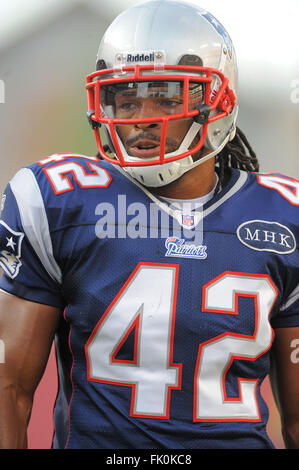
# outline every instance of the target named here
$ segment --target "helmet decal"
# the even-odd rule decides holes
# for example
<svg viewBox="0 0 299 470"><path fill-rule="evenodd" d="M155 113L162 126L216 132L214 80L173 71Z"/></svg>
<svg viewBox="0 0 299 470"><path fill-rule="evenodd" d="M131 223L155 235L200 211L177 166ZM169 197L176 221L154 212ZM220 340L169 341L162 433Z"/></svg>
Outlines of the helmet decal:
<svg viewBox="0 0 299 470"><path fill-rule="evenodd" d="M227 47L227 50L229 54L230 58L232 58L233 54L233 45L230 37L228 33L222 25L212 14L207 11L206 11L202 13L202 16L208 20L209 22L221 36L223 39Z"/></svg>

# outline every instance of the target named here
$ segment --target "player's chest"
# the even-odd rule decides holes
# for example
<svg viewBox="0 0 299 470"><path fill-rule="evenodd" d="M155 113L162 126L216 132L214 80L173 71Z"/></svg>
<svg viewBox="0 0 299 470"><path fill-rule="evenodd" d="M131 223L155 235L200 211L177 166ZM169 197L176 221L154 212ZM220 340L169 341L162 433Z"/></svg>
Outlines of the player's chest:
<svg viewBox="0 0 299 470"><path fill-rule="evenodd" d="M85 321L84 329L92 329L101 318L111 317L111 310L124 319L127 314L125 332L135 328L140 320L149 322L158 331L161 326L159 321L165 321L170 335L174 326L176 331L201 334L204 340L226 331L240 332L253 335L260 314L269 316L273 306L279 303L282 287L277 268L277 260L273 253L260 251L249 248L241 242L235 233L225 233L210 230L200 234L191 240L170 236L145 237L129 238L110 237L100 239L90 234L90 244L73 248L72 260L64 277L64 288L66 296L71 303L76 305L86 313L73 316L74 323ZM83 245L82 237L78 237L78 245ZM92 309L85 310L88 304L92 305ZM262 299L267 299L266 304L262 306Z"/></svg>

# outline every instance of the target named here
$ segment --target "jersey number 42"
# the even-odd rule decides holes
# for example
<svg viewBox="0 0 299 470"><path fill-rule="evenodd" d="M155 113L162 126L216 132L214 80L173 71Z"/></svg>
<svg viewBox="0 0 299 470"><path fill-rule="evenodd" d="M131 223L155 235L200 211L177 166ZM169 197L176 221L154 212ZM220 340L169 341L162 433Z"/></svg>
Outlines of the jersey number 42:
<svg viewBox="0 0 299 470"><path fill-rule="evenodd" d="M163 419L169 419L171 391L175 389L180 390L183 364L173 364L173 349L178 277L178 266L152 263L139 263L120 292L115 298L96 326L86 345L85 350L88 369L88 379L97 382L128 387L132 387L130 415L136 417ZM203 287L203 300L202 311L230 315L237 314L239 296L254 298L255 310L255 330L252 336L227 332L199 345L194 375L193 421L261 421L256 394L258 379L238 378L239 388L239 398L231 398L226 395L225 377L234 360L254 361L270 348L273 338L273 333L268 318L277 295L275 286L267 275L257 275L232 272L225 272ZM129 361L116 359L117 353L128 337L133 328L135 328L134 358Z"/></svg>

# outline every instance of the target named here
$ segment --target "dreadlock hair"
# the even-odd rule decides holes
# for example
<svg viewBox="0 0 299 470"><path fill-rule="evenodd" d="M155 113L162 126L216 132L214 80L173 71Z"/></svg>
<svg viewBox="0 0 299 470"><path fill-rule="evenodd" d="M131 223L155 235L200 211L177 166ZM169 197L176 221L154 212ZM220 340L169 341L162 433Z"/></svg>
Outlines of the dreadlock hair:
<svg viewBox="0 0 299 470"><path fill-rule="evenodd" d="M226 145L216 157L216 166L219 179L218 183L215 189L215 195L217 194L221 187L223 187L225 178L229 167L235 168L249 172L259 172L259 162L255 153L249 143L244 133L237 126L236 130L236 134L233 140Z"/></svg>

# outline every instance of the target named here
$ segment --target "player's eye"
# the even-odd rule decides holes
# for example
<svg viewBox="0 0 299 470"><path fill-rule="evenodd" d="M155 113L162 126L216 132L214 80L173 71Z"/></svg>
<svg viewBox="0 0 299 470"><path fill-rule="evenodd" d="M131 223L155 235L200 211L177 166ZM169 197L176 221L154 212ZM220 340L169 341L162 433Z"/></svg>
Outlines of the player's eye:
<svg viewBox="0 0 299 470"><path fill-rule="evenodd" d="M178 99L160 99L157 103L159 109L163 112L167 114L173 114L173 113L181 111L180 106L181 108L183 104L182 100Z"/></svg>
<svg viewBox="0 0 299 470"><path fill-rule="evenodd" d="M125 100L120 100L117 102L116 103L116 112L118 115L129 116L137 112L138 108L138 104L136 100L129 99L129 100L123 99Z"/></svg>
<svg viewBox="0 0 299 470"><path fill-rule="evenodd" d="M180 105L181 103L182 105L182 101L178 100L162 99L164 100L160 100L160 106L171 107L175 107Z"/></svg>
<svg viewBox="0 0 299 470"><path fill-rule="evenodd" d="M124 102L120 104L119 103L118 108L124 111L131 111L137 108L136 103L130 102Z"/></svg>

